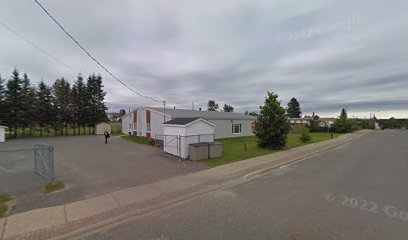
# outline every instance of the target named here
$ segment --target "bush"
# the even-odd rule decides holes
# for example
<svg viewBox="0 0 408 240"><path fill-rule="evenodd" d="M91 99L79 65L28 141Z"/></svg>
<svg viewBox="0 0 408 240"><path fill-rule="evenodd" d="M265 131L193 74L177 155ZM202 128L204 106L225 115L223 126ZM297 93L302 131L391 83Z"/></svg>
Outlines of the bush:
<svg viewBox="0 0 408 240"><path fill-rule="evenodd" d="M354 131L358 128L357 127L352 120L346 119L337 119L334 123L332 127L334 131L334 132L341 133L349 133Z"/></svg>
<svg viewBox="0 0 408 240"><path fill-rule="evenodd" d="M305 128L302 128L299 134L299 137L300 141L304 142L305 143L306 143L312 140L312 137L311 136L308 128L304 127Z"/></svg>
<svg viewBox="0 0 408 240"><path fill-rule="evenodd" d="M319 127L321 126L317 127L318 126L314 127L309 127L309 132L314 133L327 133L328 131L328 127ZM330 130L331 132L331 127Z"/></svg>

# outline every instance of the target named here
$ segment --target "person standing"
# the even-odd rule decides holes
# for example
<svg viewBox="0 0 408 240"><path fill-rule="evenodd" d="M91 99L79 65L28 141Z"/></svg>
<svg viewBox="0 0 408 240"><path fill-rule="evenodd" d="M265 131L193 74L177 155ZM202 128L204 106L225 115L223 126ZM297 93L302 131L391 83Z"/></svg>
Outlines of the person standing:
<svg viewBox="0 0 408 240"><path fill-rule="evenodd" d="M107 144L107 141L109 137L110 139L110 135L109 132L105 130L104 134L105 140L105 144Z"/></svg>

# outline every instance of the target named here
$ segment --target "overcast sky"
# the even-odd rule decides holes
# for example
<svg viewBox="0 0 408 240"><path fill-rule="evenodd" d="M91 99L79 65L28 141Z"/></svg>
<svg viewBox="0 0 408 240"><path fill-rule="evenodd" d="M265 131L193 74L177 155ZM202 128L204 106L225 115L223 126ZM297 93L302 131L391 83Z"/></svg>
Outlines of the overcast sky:
<svg viewBox="0 0 408 240"><path fill-rule="evenodd" d="M244 0L219 1L203 0L144 1L104 0L40 0L71 34L118 77L138 91L161 100L165 99L168 105L180 108L191 108L192 102L198 107L203 107L210 98L222 105L226 102L234 106L237 112L254 111L263 103L267 90L277 92L284 106L292 96L298 99L305 114L315 112L321 116L337 116L344 106L351 116L369 117L370 111L379 117L408 117L408 0ZM37 83L42 79L50 84L61 75L72 83L80 71L85 76L91 73L99 73L103 76L107 103L111 111L145 105L153 106L158 104L139 97L116 82L84 54L44 13L32 0L0 0L0 22L6 25L57 58L59 62L35 48L0 25L0 75L7 79L15 66L22 72L27 72L32 81Z"/></svg>

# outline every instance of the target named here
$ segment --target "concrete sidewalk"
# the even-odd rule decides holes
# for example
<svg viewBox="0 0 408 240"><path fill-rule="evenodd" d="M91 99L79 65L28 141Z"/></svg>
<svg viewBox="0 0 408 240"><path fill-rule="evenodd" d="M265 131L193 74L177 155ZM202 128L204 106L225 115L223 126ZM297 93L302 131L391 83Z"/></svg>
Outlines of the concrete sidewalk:
<svg viewBox="0 0 408 240"><path fill-rule="evenodd" d="M62 239L75 236L85 232L122 221L132 217L153 213L180 202L188 200L231 184L236 184L261 174L265 171L308 158L319 153L344 145L369 134L372 131L360 131L355 133L346 135L327 141L308 145L276 153L225 165L195 173L160 181L150 184L121 190L93 198L66 204L60 206L38 209L14 215L0 219L0 240L23 239Z"/></svg>

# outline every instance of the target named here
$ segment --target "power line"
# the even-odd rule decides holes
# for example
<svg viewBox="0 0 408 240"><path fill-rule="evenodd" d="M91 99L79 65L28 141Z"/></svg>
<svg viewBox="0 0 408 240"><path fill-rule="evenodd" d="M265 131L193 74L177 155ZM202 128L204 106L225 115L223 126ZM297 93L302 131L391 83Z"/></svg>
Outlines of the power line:
<svg viewBox="0 0 408 240"><path fill-rule="evenodd" d="M0 21L0 25L1 25L6 29L29 44L35 48L39 51L43 53L54 60L55 61L74 71L74 69L54 56L43 49L37 45L36 44L20 34L5 24L1 22Z"/></svg>
<svg viewBox="0 0 408 240"><path fill-rule="evenodd" d="M79 46L89 57L103 69L112 77L124 86L141 97L146 98L144 99L149 99L156 102L164 103L164 101L161 101L148 96L147 95L143 95L129 86L117 77L103 65L94 57L90 53L87 49L80 44L66 29L57 21L41 3L37 0L33 0L60 28L71 40L75 42L75 44Z"/></svg>

